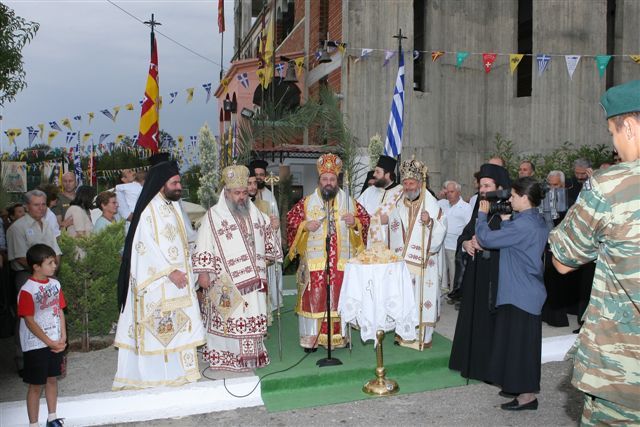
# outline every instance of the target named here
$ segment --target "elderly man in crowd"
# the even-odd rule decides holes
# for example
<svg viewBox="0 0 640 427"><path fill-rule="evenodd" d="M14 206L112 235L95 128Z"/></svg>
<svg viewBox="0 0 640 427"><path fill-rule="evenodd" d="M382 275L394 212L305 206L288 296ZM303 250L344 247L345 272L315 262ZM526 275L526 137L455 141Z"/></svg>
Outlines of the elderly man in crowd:
<svg viewBox="0 0 640 427"><path fill-rule="evenodd" d="M461 185L454 181L446 181L443 185L446 191L446 198L438 201L440 207L447 218L447 231L444 242L445 252L445 263L446 271L442 276L442 287L444 292L448 292L452 289L455 275L455 263L457 244L458 238L469 221L473 211L473 207L461 199Z"/></svg>
<svg viewBox="0 0 640 427"><path fill-rule="evenodd" d="M565 188L565 177L564 172L557 170L553 170L548 173L547 178L547 183L550 188L554 189L558 189Z"/></svg>
<svg viewBox="0 0 640 427"><path fill-rule="evenodd" d="M534 164L530 161L529 160L525 160L520 163L518 171L518 174L520 178L525 177L532 177L535 173L535 168Z"/></svg>

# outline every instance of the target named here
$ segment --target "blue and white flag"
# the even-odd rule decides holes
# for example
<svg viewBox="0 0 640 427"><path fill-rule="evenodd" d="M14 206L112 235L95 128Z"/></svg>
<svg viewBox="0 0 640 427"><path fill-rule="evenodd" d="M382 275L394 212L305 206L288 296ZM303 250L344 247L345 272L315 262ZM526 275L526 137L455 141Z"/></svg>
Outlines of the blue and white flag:
<svg viewBox="0 0 640 427"><path fill-rule="evenodd" d="M71 143L76 136L77 132L67 132L66 135L66 142L67 144Z"/></svg>
<svg viewBox="0 0 640 427"><path fill-rule="evenodd" d="M538 54L537 56L538 70L538 76L542 75L546 69L551 59L551 57L545 54Z"/></svg>
<svg viewBox="0 0 640 427"><path fill-rule="evenodd" d="M280 63L276 64L276 67L275 67L279 77L283 78L284 68L284 63Z"/></svg>
<svg viewBox="0 0 640 427"><path fill-rule="evenodd" d="M178 94L178 92L176 91L174 92L172 92L168 95L170 95L170 102L168 103L172 104L175 100Z"/></svg>
<svg viewBox="0 0 640 427"><path fill-rule="evenodd" d="M50 121L49 124L50 128L54 129L55 130L62 131L62 130L59 125L58 125L56 121Z"/></svg>
<svg viewBox="0 0 640 427"><path fill-rule="evenodd" d="M197 142L197 139L198 137L194 135L190 136L190 142L192 147L196 147L195 146Z"/></svg>
<svg viewBox="0 0 640 427"><path fill-rule="evenodd" d="M32 143L39 133L39 130L35 129L31 126L27 126L28 134L28 146L31 147Z"/></svg>
<svg viewBox="0 0 640 427"><path fill-rule="evenodd" d="M402 144L403 119L404 105L404 54L402 51L399 56L399 65L398 70L391 107L390 115L384 149L384 154L396 158L401 154Z"/></svg>
<svg viewBox="0 0 640 427"><path fill-rule="evenodd" d="M206 103L208 103L211 97L211 92L212 84L210 83L206 83L201 86L205 89L207 95L206 96Z"/></svg>
<svg viewBox="0 0 640 427"><path fill-rule="evenodd" d="M246 73L244 73L237 75L237 79L238 79L240 83L244 88L248 88L249 86L249 82L248 73L244 72Z"/></svg>
<svg viewBox="0 0 640 427"><path fill-rule="evenodd" d="M102 109L104 110L100 110L100 112L110 119L115 122L115 116L107 109Z"/></svg>
<svg viewBox="0 0 640 427"><path fill-rule="evenodd" d="M101 134L99 137L99 145L101 145L104 141L110 134Z"/></svg>
<svg viewBox="0 0 640 427"><path fill-rule="evenodd" d="M81 115L77 115L72 118L77 121L81 121L82 119Z"/></svg>
<svg viewBox="0 0 640 427"><path fill-rule="evenodd" d="M79 144L77 144L75 148L73 160L74 162L74 172L76 176L77 185L83 185L82 170L81 164L80 149Z"/></svg>

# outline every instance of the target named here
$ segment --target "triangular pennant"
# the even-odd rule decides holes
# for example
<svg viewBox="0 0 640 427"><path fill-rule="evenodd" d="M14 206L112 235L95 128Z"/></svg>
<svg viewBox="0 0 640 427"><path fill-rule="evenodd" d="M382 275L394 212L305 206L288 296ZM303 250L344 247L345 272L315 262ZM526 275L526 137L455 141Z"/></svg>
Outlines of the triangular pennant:
<svg viewBox="0 0 640 427"><path fill-rule="evenodd" d="M437 61L440 57L444 55L446 53L443 51L432 51L431 56L432 62L433 62Z"/></svg>
<svg viewBox="0 0 640 427"><path fill-rule="evenodd" d="M63 126L67 127L69 130L73 130L72 127L71 122L69 118L63 118L61 122Z"/></svg>
<svg viewBox="0 0 640 427"><path fill-rule="evenodd" d="M115 139L115 144L120 144L120 142L127 136L124 134L118 134Z"/></svg>
<svg viewBox="0 0 640 427"><path fill-rule="evenodd" d="M548 55L544 54L538 54L537 56L538 70L538 76L542 75L546 69L551 59L552 58Z"/></svg>
<svg viewBox="0 0 640 427"><path fill-rule="evenodd" d="M487 74L491 71L493 64L497 58L497 54L493 53L483 53L482 56L484 69Z"/></svg>
<svg viewBox="0 0 640 427"><path fill-rule="evenodd" d="M461 68L462 65L465 60L469 55L469 52L464 51L460 51L456 53L456 66L457 68Z"/></svg>
<svg viewBox="0 0 640 427"><path fill-rule="evenodd" d="M629 56L635 63L640 64L640 55L629 55Z"/></svg>
<svg viewBox="0 0 640 427"><path fill-rule="evenodd" d="M373 49L368 48L364 48L361 50L361 54L354 62L354 63L367 58L373 51Z"/></svg>
<svg viewBox="0 0 640 427"><path fill-rule="evenodd" d="M175 100L178 94L178 92L176 91L172 92L170 92L170 102L168 103L172 104Z"/></svg>
<svg viewBox="0 0 640 427"><path fill-rule="evenodd" d="M110 134L101 134L99 138L99 145L103 145L102 144L104 141Z"/></svg>
<svg viewBox="0 0 640 427"><path fill-rule="evenodd" d="M610 55L596 55L595 60L596 58L596 63L600 77L603 77L605 73L606 69L607 66L610 61L612 56Z"/></svg>
<svg viewBox="0 0 640 427"><path fill-rule="evenodd" d="M284 63L279 63L275 65L276 71L279 77L282 78L284 74Z"/></svg>
<svg viewBox="0 0 640 427"><path fill-rule="evenodd" d="M383 67L385 67L389 62L391 58L395 55L395 51L387 50L385 52L385 56L383 64Z"/></svg>
<svg viewBox="0 0 640 427"><path fill-rule="evenodd" d="M82 142L84 145L87 141L92 135L92 133L84 133L82 137Z"/></svg>
<svg viewBox="0 0 640 427"><path fill-rule="evenodd" d="M237 78L244 89L249 87L249 80L248 73L245 72L237 75Z"/></svg>
<svg viewBox="0 0 640 427"><path fill-rule="evenodd" d="M517 67L521 61L524 56L524 54L510 54L510 61L509 59L510 65L510 71L512 75L513 75Z"/></svg>
<svg viewBox="0 0 640 427"><path fill-rule="evenodd" d="M413 57L414 61L419 59L421 54L420 51L416 50L414 50L413 53Z"/></svg>
<svg viewBox="0 0 640 427"><path fill-rule="evenodd" d="M21 135L22 131L20 128L13 128L5 130L5 134L7 135L10 144L15 144L15 138L16 138Z"/></svg>
<svg viewBox="0 0 640 427"><path fill-rule="evenodd" d="M48 132L48 141L47 139L48 145L51 145L56 136L58 135L59 131L55 130L52 130Z"/></svg>
<svg viewBox="0 0 640 427"><path fill-rule="evenodd" d="M341 55L344 55L346 51L346 43L337 43L337 46L339 51Z"/></svg>
<svg viewBox="0 0 640 427"><path fill-rule="evenodd" d="M44 137L44 129L45 125L42 123L38 124L38 126L40 131L39 134L42 141Z"/></svg>
<svg viewBox="0 0 640 427"><path fill-rule="evenodd" d="M298 57L300 58L296 58L295 61L296 73L298 77L303 73L304 69L304 57Z"/></svg>
<svg viewBox="0 0 640 427"><path fill-rule="evenodd" d="M581 55L565 55L566 66L570 78L571 80L574 73L581 58Z"/></svg>
<svg viewBox="0 0 640 427"><path fill-rule="evenodd" d="M206 83L201 86L205 89L206 93L206 103L208 103L211 97L211 90L212 84L210 83Z"/></svg>
<svg viewBox="0 0 640 427"><path fill-rule="evenodd" d="M192 101L194 93L195 88L188 88L186 89L187 97L186 103L188 103Z"/></svg>
<svg viewBox="0 0 640 427"><path fill-rule="evenodd" d="M91 121L94 117L95 116L93 112L89 112L88 114L89 120L89 124L91 124Z"/></svg>
<svg viewBox="0 0 640 427"><path fill-rule="evenodd" d="M119 113L119 112L121 108L120 106L116 106L114 107L113 108L114 113L113 115L114 119L112 120L115 122Z"/></svg>
<svg viewBox="0 0 640 427"><path fill-rule="evenodd" d="M125 105L125 109L128 111L133 111L134 109L134 105L131 103L129 103Z"/></svg>
<svg viewBox="0 0 640 427"><path fill-rule="evenodd" d="M77 115L72 118L77 121L81 121L82 119L81 115Z"/></svg>

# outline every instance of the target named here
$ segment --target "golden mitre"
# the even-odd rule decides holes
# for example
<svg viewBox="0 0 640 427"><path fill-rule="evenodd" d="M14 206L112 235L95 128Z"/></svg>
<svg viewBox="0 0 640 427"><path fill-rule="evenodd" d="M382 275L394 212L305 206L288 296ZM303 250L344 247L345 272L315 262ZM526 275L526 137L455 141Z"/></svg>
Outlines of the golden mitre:
<svg viewBox="0 0 640 427"><path fill-rule="evenodd" d="M401 180L410 179L414 179L419 181L423 181L423 174L427 174L428 169L424 163L413 158L409 160L402 161L400 168Z"/></svg>
<svg viewBox="0 0 640 427"><path fill-rule="evenodd" d="M321 156L317 161L317 168L319 175L326 173L330 173L337 176L340 174L342 167L342 161L336 154L328 153Z"/></svg>
<svg viewBox="0 0 640 427"><path fill-rule="evenodd" d="M233 165L225 167L222 173L222 177L224 182L225 189L234 189L238 188L247 187L248 185L249 170L246 166L242 165Z"/></svg>

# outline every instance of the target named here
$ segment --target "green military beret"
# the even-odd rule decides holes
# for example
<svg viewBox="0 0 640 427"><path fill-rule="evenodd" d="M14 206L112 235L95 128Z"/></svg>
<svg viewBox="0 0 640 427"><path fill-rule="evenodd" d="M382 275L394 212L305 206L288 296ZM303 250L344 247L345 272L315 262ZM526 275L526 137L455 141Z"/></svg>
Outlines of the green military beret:
<svg viewBox="0 0 640 427"><path fill-rule="evenodd" d="M634 112L640 112L640 80L634 80L623 84L615 86L606 91L604 95L601 98L601 105L605 111L607 119L623 114Z"/></svg>

